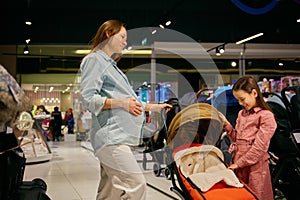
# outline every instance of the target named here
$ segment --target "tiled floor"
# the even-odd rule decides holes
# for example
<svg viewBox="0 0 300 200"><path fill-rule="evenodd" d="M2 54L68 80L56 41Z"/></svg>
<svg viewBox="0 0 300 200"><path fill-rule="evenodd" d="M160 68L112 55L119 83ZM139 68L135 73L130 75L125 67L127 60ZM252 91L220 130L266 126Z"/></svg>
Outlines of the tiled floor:
<svg viewBox="0 0 300 200"><path fill-rule="evenodd" d="M49 142L52 158L50 161L38 164L26 165L24 177L25 180L31 180L35 178L41 178L46 182L48 187L47 192L48 196L53 200L96 200L96 194L99 178L99 165L98 161L94 156L92 152L86 148L83 148L80 142ZM157 177L153 175L151 164L151 162L147 164L147 170L143 170L148 184L147 191L147 199L151 200L154 199L164 200L171 199L179 199L177 195L170 191L171 181L166 179L165 177ZM142 154L137 153L136 156L139 161L142 157ZM164 192L160 192L152 188L156 188Z"/></svg>

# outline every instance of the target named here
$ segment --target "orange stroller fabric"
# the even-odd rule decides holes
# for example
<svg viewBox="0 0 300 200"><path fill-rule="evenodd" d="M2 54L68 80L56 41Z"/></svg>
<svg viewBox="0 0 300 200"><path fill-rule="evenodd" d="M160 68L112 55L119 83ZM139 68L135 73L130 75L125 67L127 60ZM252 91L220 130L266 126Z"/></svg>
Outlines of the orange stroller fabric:
<svg viewBox="0 0 300 200"><path fill-rule="evenodd" d="M233 173L231 174L223 175L222 178L226 178L214 183L207 191L207 187L200 186L195 179L195 176L193 181L191 177L195 174L184 175L181 169L186 170L186 174L190 173L184 168L186 167L182 167L183 163L178 160L175 160L177 166L176 170L178 170L179 177L179 181L181 181L192 198L196 200L200 199L212 200L216 199L229 200L253 200L257 199L256 195L253 192L249 187L237 179L237 178ZM215 161L220 160L219 164L212 162L213 166L209 166L209 161L204 159L200 161L205 162L206 168L203 172L197 172L201 175L196 178L199 178L206 173L214 172L212 174L218 174L215 170L223 170L223 174L227 169L225 165L222 161L223 157L221 156L221 160L217 159ZM209 153L211 157L211 155L220 156L221 150L219 153L217 148L210 145L203 145L204 149L208 146L213 147L211 152ZM187 166L190 167L191 165L191 160L188 154L182 156L185 157L183 162L187 162ZM188 151L191 149L195 149L191 152L195 153L198 150L195 144L191 146L194 146L184 150L184 151ZM227 180L239 181L232 184L234 185L228 185L233 183ZM191 167L199 169L202 167L196 166L198 167L193 166ZM175 159L180 159L175 155ZM216 151L218 155L212 152ZM203 180L202 184L206 182ZM199 188L202 187L202 190ZM195 162L195 160L192 161Z"/></svg>

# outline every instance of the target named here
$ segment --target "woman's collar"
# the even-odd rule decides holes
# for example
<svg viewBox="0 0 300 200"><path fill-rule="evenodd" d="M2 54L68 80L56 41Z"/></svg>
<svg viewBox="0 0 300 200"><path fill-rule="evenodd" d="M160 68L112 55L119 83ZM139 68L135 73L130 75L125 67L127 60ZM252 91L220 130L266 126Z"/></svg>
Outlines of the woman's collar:
<svg viewBox="0 0 300 200"><path fill-rule="evenodd" d="M102 50L100 49L96 51L95 52L95 53L99 53L105 60L114 63L112 64L116 64L117 63Z"/></svg>

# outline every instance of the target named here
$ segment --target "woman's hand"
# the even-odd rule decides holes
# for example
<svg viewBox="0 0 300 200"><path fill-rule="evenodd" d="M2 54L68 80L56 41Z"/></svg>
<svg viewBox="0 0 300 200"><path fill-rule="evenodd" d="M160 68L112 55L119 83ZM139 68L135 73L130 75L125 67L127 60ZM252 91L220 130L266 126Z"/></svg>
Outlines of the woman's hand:
<svg viewBox="0 0 300 200"><path fill-rule="evenodd" d="M133 98L130 98L126 99L122 99L122 108L129 112L130 113L135 116L141 115L143 111L142 106L142 104L137 101ZM157 112L161 112L162 109L166 108L167 113L168 111L172 106L172 105L164 103L162 104L148 104L147 103L145 111Z"/></svg>
<svg viewBox="0 0 300 200"><path fill-rule="evenodd" d="M151 106L149 110L151 112L161 112L162 109L166 108L166 112L167 112L171 109L169 108L172 108L172 105L164 103L162 104L151 104Z"/></svg>
<svg viewBox="0 0 300 200"><path fill-rule="evenodd" d="M141 115L143 110L142 111L142 107L141 103L140 103L133 98L129 98L127 99L123 99L122 102L122 108L130 113L135 116Z"/></svg>

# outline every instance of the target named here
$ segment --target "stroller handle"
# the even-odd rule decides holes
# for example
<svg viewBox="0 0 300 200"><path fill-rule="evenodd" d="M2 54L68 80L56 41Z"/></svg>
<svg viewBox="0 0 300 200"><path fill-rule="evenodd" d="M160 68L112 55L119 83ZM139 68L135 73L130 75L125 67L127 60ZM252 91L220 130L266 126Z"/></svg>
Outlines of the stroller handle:
<svg viewBox="0 0 300 200"><path fill-rule="evenodd" d="M198 99L203 92L209 90L208 88L203 88L199 90L196 94L196 99Z"/></svg>
<svg viewBox="0 0 300 200"><path fill-rule="evenodd" d="M161 111L161 115L162 127L159 128L160 131L162 128L165 128L166 132L168 131L166 123L167 113L166 107L165 109L164 107Z"/></svg>

